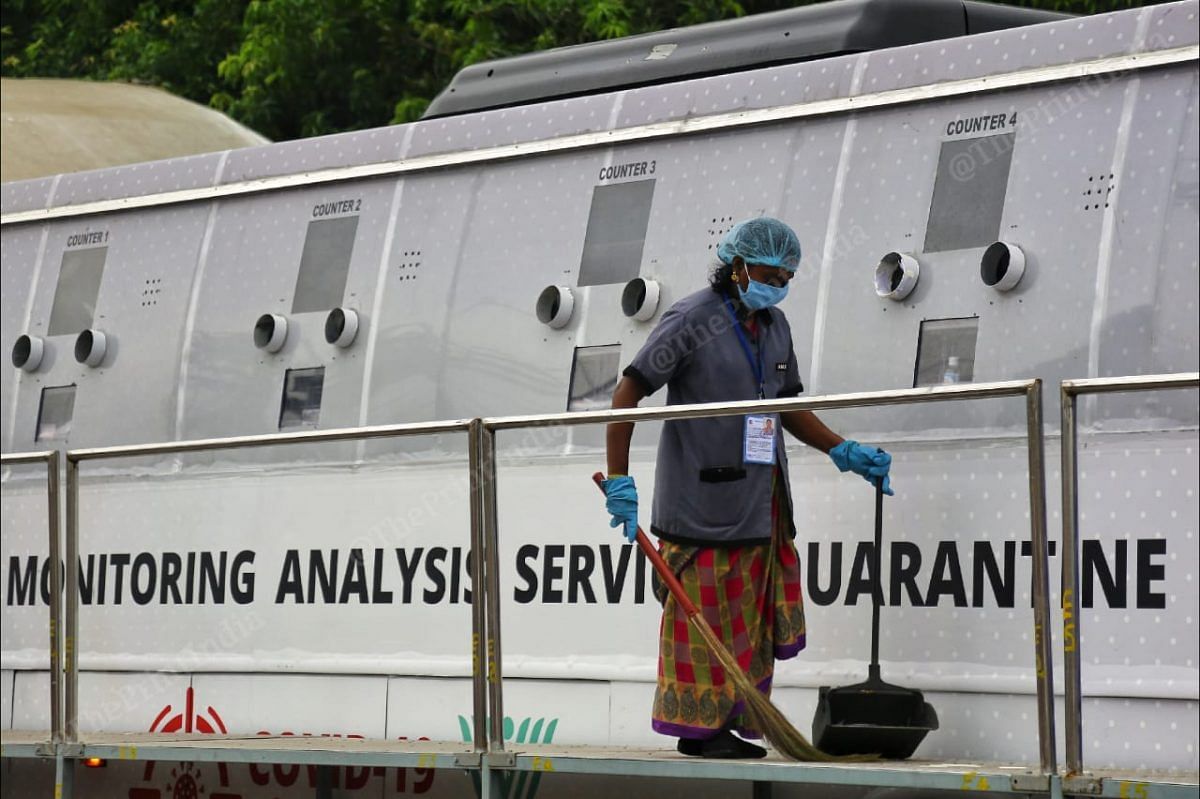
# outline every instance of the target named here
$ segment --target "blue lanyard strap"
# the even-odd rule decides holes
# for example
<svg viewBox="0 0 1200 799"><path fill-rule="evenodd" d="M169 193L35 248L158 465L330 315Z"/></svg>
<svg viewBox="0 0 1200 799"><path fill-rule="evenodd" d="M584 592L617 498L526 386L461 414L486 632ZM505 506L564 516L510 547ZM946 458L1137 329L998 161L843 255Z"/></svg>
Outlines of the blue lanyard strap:
<svg viewBox="0 0 1200 799"><path fill-rule="evenodd" d="M761 341L757 351L757 359L753 352L730 300L727 296L724 300L725 306L730 315L733 322L734 330L739 340L746 358L753 372L758 388L758 399L765 399L765 382L764 378L765 372L762 359L762 350Z"/></svg>

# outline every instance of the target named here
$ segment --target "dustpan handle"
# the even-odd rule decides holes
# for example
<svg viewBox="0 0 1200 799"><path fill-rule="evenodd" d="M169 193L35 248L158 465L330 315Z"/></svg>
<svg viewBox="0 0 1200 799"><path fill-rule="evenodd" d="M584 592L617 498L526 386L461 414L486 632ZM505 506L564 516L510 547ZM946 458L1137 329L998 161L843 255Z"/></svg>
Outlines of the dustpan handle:
<svg viewBox="0 0 1200 799"><path fill-rule="evenodd" d="M868 675L873 678L880 678L879 656L879 644L880 610L883 598L882 555L882 534L883 500L882 478L875 483L875 503L872 596L871 662Z"/></svg>

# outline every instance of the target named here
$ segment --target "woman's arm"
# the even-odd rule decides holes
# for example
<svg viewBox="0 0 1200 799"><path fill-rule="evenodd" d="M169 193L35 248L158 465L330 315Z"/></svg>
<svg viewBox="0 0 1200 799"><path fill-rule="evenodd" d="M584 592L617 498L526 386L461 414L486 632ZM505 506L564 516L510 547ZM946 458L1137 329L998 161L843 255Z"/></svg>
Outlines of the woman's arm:
<svg viewBox="0 0 1200 799"><path fill-rule="evenodd" d="M632 421L608 424L606 434L607 456L608 475L627 475L629 471L629 452L634 426ZM622 377L613 395L612 409L635 408L646 395L639 382L627 377Z"/></svg>
<svg viewBox="0 0 1200 799"><path fill-rule="evenodd" d="M831 430L811 411L791 411L781 413L782 424L786 430L802 442L827 454L844 440L841 436Z"/></svg>

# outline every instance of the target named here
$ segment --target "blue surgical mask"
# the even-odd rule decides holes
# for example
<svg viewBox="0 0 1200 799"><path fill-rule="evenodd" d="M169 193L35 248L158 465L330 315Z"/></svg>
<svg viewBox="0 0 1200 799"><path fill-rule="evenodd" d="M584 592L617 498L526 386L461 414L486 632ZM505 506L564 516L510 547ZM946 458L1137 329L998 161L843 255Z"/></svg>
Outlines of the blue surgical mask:
<svg viewBox="0 0 1200 799"><path fill-rule="evenodd" d="M788 295L788 284L778 287L754 280L748 276L748 288L744 289L738 286L741 302L748 308L756 311L771 307L779 303Z"/></svg>

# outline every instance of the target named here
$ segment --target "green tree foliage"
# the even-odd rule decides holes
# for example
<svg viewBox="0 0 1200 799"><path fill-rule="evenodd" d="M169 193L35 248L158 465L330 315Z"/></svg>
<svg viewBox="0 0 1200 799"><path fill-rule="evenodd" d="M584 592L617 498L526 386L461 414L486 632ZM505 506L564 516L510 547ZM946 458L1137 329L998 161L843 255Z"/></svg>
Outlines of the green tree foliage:
<svg viewBox="0 0 1200 799"><path fill-rule="evenodd" d="M221 110L271 138L280 140L415 120L458 69L473 63L522 53L768 11L805 3L789 0L249 0L0 0L0 59L4 76L70 77L151 84ZM1135 0L1008 0L1012 4L1084 14L1142 5Z"/></svg>

